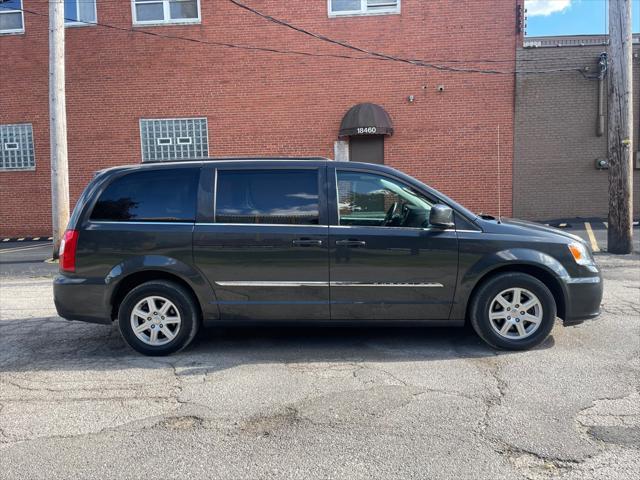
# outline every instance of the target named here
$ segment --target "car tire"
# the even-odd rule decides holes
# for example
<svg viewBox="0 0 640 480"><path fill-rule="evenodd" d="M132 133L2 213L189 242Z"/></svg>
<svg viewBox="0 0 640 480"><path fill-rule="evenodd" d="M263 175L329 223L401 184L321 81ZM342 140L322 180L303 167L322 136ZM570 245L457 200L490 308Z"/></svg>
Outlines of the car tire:
<svg viewBox="0 0 640 480"><path fill-rule="evenodd" d="M555 299L547 286L535 277L522 273L503 273L490 278L483 283L473 297L469 311L471 324L475 331L486 343L495 348L509 350L525 350L535 347L545 340L553 328L557 311Z"/></svg>
<svg viewBox="0 0 640 480"><path fill-rule="evenodd" d="M133 349L145 355L152 356L162 356L174 353L188 346L194 338L199 328L200 322L200 311L192 294L183 287L170 281L159 280L144 283L132 289L125 297L121 303L118 312L118 327L123 338Z"/></svg>

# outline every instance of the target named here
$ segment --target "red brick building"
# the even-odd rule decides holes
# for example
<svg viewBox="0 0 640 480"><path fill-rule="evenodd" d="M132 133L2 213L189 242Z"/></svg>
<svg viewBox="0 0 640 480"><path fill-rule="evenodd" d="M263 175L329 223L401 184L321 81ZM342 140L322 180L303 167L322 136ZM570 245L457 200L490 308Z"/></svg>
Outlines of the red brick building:
<svg viewBox="0 0 640 480"><path fill-rule="evenodd" d="M511 214L514 98L514 75L449 71L379 59L309 36L273 22L225 0L68 0L67 17L117 28L71 22L66 31L66 72L70 190L72 206L96 169L170 156L307 155L362 157L368 150L379 153L384 140L383 162L418 177L475 210L497 212L498 126L500 130L502 214ZM523 40L517 32L516 8L521 0L318 0L299 2L268 0L242 0L259 11L311 31L373 51L461 69L513 71L517 44ZM0 235L42 235L51 232L48 106L48 4L38 0L8 0L0 8L0 122L3 162L0 166ZM394 134L339 137L341 122L349 108L362 103L374 103L389 115ZM218 43L286 51L282 53L222 46Z"/></svg>

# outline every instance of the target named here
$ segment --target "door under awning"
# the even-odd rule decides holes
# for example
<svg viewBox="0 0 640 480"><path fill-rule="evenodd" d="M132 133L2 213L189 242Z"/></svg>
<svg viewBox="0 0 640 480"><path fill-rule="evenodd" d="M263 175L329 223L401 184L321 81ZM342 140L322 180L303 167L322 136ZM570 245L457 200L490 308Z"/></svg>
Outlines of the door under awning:
<svg viewBox="0 0 640 480"><path fill-rule="evenodd" d="M381 106L371 103L361 103L350 108L344 116L341 123L339 134L340 137L350 136L373 135L393 135L393 127L391 119L388 113Z"/></svg>

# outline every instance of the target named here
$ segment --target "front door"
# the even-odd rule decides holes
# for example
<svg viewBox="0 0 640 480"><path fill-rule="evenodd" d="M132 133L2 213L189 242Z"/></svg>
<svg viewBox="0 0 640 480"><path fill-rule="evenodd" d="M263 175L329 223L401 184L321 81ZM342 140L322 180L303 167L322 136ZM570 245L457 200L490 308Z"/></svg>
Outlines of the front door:
<svg viewBox="0 0 640 480"><path fill-rule="evenodd" d="M398 180L384 174L368 172L363 170L328 170L328 177L337 179L330 183L330 198L337 198L338 205L332 204L330 213L331 223L329 234L330 250L331 316L333 320L348 319L379 320L448 320L456 284L458 259L456 231L430 228L428 221L430 208L434 201Z"/></svg>
<svg viewBox="0 0 640 480"><path fill-rule="evenodd" d="M328 230L323 191L325 187L325 167L249 168L222 166L216 172L202 177L206 183L207 176L214 185L209 196L215 209L213 218L197 221L194 232L194 260L213 286L216 296L212 301L218 304L222 319L291 320L326 320L330 319L328 257ZM208 205L200 204L199 217L206 216ZM207 199L207 185L201 185L201 194Z"/></svg>
<svg viewBox="0 0 640 480"><path fill-rule="evenodd" d="M349 142L349 151L350 153L349 160L353 162L373 163L378 164L384 164L384 135L368 135L366 136L351 136Z"/></svg>

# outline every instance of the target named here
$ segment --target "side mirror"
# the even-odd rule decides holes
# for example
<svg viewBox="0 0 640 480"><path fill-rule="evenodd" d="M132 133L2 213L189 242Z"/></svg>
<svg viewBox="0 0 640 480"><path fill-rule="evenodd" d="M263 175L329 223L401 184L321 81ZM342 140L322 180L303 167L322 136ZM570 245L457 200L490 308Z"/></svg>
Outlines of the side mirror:
<svg viewBox="0 0 640 480"><path fill-rule="evenodd" d="M445 205L441 204L437 204L432 206L429 216L429 225L438 228L451 228L455 227L453 210L449 207Z"/></svg>

